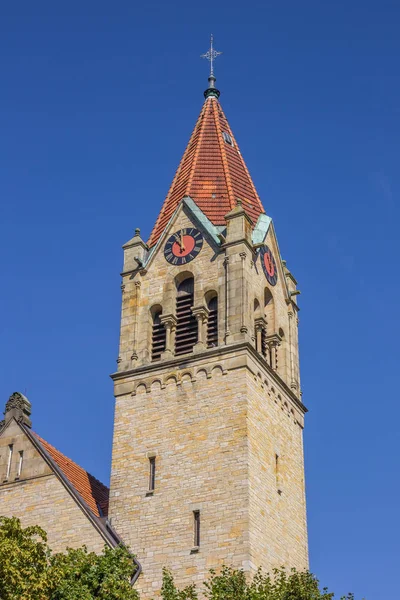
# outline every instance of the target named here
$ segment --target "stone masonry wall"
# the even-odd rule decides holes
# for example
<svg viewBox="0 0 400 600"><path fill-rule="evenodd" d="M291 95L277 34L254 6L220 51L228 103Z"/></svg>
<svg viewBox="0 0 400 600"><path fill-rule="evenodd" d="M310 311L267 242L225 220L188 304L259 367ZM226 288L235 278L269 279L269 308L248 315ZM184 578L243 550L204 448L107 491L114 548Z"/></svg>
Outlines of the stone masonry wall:
<svg viewBox="0 0 400 600"><path fill-rule="evenodd" d="M48 532L48 543L54 551L62 551L69 547L80 547L85 543L90 551L101 552L105 542L52 471L14 420L12 420L2 433L0 437L0 515L7 517L15 516L21 519L23 526L39 525ZM8 450L9 444L13 444L13 458L9 480L5 481L8 459ZM17 474L19 455L20 450L24 452L22 469L20 480L15 480Z"/></svg>
<svg viewBox="0 0 400 600"><path fill-rule="evenodd" d="M179 228L197 226L187 210L181 205L145 269L136 270L134 257L144 249L140 238L134 238L125 248L120 345L117 373L113 375L116 401L110 504L112 523L143 565L143 574L137 582L144 599L151 598L160 585L162 566L170 566L180 586L203 581L211 567L218 568L223 562L249 571L261 565L267 570L279 565L307 567L307 555L302 438L304 411L300 399L297 328L297 306L290 292L295 292L295 281L281 261L273 227L269 229L266 242L276 258L278 277L275 287L268 284L258 254L252 246L250 223L239 206L230 213L225 243L221 248L204 233L204 245L198 256L189 264L180 266L168 264L163 254L164 240ZM200 342L186 355L174 356L173 332L176 307L177 284L189 275L194 278L193 311L207 313L207 294L212 290L218 293L218 348L209 348ZM158 361L151 361L152 306L162 310L162 317L169 322L171 335L167 350ZM201 546L198 552L192 552L194 510L201 510ZM148 495L149 457L156 458L156 490ZM199 331L205 340L206 321L198 320ZM276 454L279 462L279 474L275 473ZM262 346L260 326L266 339Z"/></svg>
<svg viewBox="0 0 400 600"><path fill-rule="evenodd" d="M150 385L147 391L144 385L139 385L134 396L124 395L117 398L113 449L112 482L110 513L113 525L142 563L143 571L137 585L144 598L150 598L160 589L163 565L171 568L179 585L201 582L210 568L220 566L224 561L239 567L245 566L249 559L248 514L248 476L246 422L246 382L234 372L225 372L224 365L208 364L208 368L199 366L193 374L185 373L176 380L175 373ZM201 545L198 551L194 551L193 510L200 510ZM149 456L156 456L155 494L149 495Z"/></svg>
<svg viewBox="0 0 400 600"><path fill-rule="evenodd" d="M249 450L249 511L251 560L253 568L262 567L267 570L284 565L301 569L308 568L308 553L304 477L303 446L302 440L303 430L303 416L290 403L284 393L268 375L248 372L248 428Z"/></svg>

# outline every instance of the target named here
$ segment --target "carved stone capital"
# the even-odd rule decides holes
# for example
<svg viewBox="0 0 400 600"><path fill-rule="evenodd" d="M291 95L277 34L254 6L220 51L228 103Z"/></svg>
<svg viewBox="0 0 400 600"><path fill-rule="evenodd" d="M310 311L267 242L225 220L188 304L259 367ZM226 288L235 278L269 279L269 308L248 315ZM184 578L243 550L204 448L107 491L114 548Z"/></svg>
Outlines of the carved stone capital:
<svg viewBox="0 0 400 600"><path fill-rule="evenodd" d="M265 318L263 317L259 317L255 319L255 330L258 331L266 330L267 326L267 322Z"/></svg>
<svg viewBox="0 0 400 600"><path fill-rule="evenodd" d="M276 334L272 334L266 337L266 343L267 343L269 347L276 347L280 345L282 341L282 339L280 335L275 333Z"/></svg>
<svg viewBox="0 0 400 600"><path fill-rule="evenodd" d="M203 306L200 306L196 307L191 307L191 310L193 315L197 320L202 322L203 323L207 322L209 314L209 310L207 307Z"/></svg>
<svg viewBox="0 0 400 600"><path fill-rule="evenodd" d="M166 314L164 315L160 315L160 321L163 326L167 329L175 329L177 322L175 315L171 314Z"/></svg>

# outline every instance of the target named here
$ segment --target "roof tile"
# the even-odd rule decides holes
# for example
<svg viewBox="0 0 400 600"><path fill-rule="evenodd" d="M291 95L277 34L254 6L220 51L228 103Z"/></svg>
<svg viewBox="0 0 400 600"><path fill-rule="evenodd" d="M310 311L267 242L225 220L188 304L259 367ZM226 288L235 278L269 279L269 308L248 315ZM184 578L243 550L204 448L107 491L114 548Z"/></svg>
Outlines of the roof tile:
<svg viewBox="0 0 400 600"><path fill-rule="evenodd" d="M225 225L224 217L235 205L238 198L242 200L243 206L255 224L260 214L265 212L225 115L217 98L210 95L205 101L195 127L150 237L148 246L152 246L157 242L169 220L184 196L190 196L214 225ZM222 135L225 131L233 141L233 146L227 143Z"/></svg>
<svg viewBox="0 0 400 600"><path fill-rule="evenodd" d="M67 479L80 495L94 514L98 517L107 516L108 512L109 489L93 476L73 461L67 457L34 432L32 432L45 450L57 465ZM102 514L100 514L99 507L100 507Z"/></svg>

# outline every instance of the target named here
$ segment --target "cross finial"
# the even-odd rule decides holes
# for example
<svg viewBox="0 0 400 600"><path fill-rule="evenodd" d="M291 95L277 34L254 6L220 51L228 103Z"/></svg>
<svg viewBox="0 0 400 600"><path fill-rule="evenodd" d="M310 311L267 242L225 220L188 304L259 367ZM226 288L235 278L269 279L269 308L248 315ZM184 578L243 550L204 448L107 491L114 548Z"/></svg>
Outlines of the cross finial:
<svg viewBox="0 0 400 600"><path fill-rule="evenodd" d="M210 48L206 53L201 55L202 58L206 58L210 63L210 74L208 79L209 85L208 89L204 93L205 98L208 98L209 96L213 96L217 98L219 97L220 93L215 87L215 83L216 79L214 75L214 60L223 52L216 51L213 46L213 36L211 33Z"/></svg>
<svg viewBox="0 0 400 600"><path fill-rule="evenodd" d="M213 65L214 61L218 56L222 54L222 52L216 51L213 46L213 36L211 33L210 45L210 49L205 53L200 56L203 58L205 58L210 61L210 76L214 76L214 72Z"/></svg>

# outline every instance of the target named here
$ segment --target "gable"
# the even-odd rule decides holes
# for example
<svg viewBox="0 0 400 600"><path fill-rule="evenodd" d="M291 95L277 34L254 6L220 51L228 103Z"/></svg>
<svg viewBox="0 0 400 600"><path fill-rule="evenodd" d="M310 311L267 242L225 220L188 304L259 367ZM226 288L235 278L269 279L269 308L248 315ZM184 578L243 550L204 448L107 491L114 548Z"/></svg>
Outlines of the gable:
<svg viewBox="0 0 400 600"><path fill-rule="evenodd" d="M12 417L7 420L0 430L0 487L1 515L23 517L29 512L28 524L38 524L49 531L49 538L64 548L70 545L70 536L74 538L74 546L89 545L96 541L97 549L101 549L105 541L114 546L112 537L102 523L100 517L106 516L108 511L108 488L74 462L66 457L25 425ZM55 527L54 518L56 514L58 523L65 521L66 517L79 525L73 534L73 529L65 535ZM53 532L54 526L58 533ZM46 518L51 514L52 519Z"/></svg>
<svg viewBox="0 0 400 600"><path fill-rule="evenodd" d="M6 482L12 482L17 480L34 478L52 474L52 470L32 443L22 427L12 418L1 431L0 436L0 484ZM18 471L21 466L21 472Z"/></svg>
<svg viewBox="0 0 400 600"><path fill-rule="evenodd" d="M282 258L276 235L274 226L272 222L268 230L265 240L266 245L271 249L274 255L278 270L279 274L279 278L281 285L283 294L286 298L288 296L288 292L287 288L286 279L283 267Z"/></svg>
<svg viewBox="0 0 400 600"><path fill-rule="evenodd" d="M189 228L195 228L200 231L204 240L202 251L202 257L205 253L204 250L207 245L210 249L212 257L218 250L220 245L219 235L220 233L218 228L212 224L210 220L190 197L185 197L179 204L159 238L158 242L150 251L147 258L144 263L144 267L147 271L155 260L158 266L167 266L164 256L164 247L169 237L174 233L182 229ZM197 263L198 258L192 262ZM188 267L192 263L187 263Z"/></svg>

